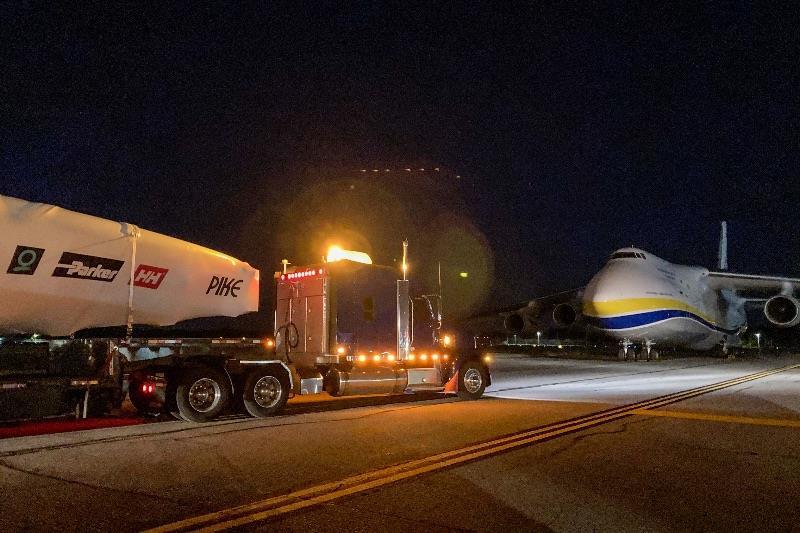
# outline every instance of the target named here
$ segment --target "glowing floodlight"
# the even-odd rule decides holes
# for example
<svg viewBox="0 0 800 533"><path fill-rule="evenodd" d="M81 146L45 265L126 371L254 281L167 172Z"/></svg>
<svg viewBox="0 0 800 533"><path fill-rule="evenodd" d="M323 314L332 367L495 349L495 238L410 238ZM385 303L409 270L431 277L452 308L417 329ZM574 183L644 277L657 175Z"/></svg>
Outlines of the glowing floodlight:
<svg viewBox="0 0 800 533"><path fill-rule="evenodd" d="M328 263L343 260L349 260L355 262L367 264L372 264L372 261L369 255L363 252L345 250L338 246L333 245L328 249L327 258Z"/></svg>

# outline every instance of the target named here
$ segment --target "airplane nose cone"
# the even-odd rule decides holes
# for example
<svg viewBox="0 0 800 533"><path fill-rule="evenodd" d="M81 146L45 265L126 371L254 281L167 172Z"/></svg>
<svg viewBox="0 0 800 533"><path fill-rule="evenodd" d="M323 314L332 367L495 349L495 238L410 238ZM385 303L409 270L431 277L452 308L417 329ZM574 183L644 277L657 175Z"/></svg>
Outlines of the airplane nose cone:
<svg viewBox="0 0 800 533"><path fill-rule="evenodd" d="M599 271L590 281L584 292L583 301L583 308L585 316L603 319L599 322L605 322L611 317L621 314L627 314L632 310L631 305L644 298L648 290L652 291L660 288L649 271L637 263L623 262L612 262Z"/></svg>
<svg viewBox="0 0 800 533"><path fill-rule="evenodd" d="M604 269L594 276L587 285L584 291L583 299L584 307L591 306L593 302L598 302L607 301L619 298L619 284L616 280L616 277Z"/></svg>
<svg viewBox="0 0 800 533"><path fill-rule="evenodd" d="M612 271L606 268L596 274L587 285L583 295L583 314L589 325L602 330L607 334L613 337L617 336L615 331L609 329L608 321L611 317L611 312L615 302L621 298L620 290L625 288L620 282L621 278Z"/></svg>

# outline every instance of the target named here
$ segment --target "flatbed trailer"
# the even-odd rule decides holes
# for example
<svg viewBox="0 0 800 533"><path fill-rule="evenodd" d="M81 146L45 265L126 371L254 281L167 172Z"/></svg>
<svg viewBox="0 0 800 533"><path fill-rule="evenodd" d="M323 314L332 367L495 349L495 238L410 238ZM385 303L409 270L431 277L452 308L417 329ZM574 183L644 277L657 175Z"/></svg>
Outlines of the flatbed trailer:
<svg viewBox="0 0 800 533"><path fill-rule="evenodd" d="M465 398L478 398L490 381L489 369L477 351L457 351L452 336L442 333L441 296L434 294L413 294L404 269L374 265L365 254L345 253L318 264L288 268L275 274L276 291L274 336L269 338L142 338L133 336L135 322L162 326L202 316L235 316L258 310L259 272L246 263L216 251L134 226L0 195L0 260L9 261L6 271L0 271L0 421L74 414L84 417L118 408L127 394L138 411L151 415L167 412L189 421L204 422L233 408L260 418L278 413L292 394L388 394L427 390L456 393ZM125 327L125 335L73 338L76 331L111 326Z"/></svg>

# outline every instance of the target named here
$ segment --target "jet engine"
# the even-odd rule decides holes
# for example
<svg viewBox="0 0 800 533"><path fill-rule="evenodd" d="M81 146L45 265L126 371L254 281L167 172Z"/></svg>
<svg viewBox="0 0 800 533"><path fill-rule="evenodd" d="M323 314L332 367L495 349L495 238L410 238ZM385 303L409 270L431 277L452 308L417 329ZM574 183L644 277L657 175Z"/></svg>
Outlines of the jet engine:
<svg viewBox="0 0 800 533"><path fill-rule="evenodd" d="M513 334L519 334L523 332L528 324L528 322L522 314L518 313L512 313L505 317L504 322L504 328L508 331Z"/></svg>
<svg viewBox="0 0 800 533"><path fill-rule="evenodd" d="M555 306L553 310L553 320L558 327L567 327L575 323L578 316L577 312L573 306L565 303L562 303Z"/></svg>
<svg viewBox="0 0 800 533"><path fill-rule="evenodd" d="M765 303L764 310L764 314L768 321L777 326L786 328L794 326L800 323L800 303L796 298L786 295L779 295L771 298Z"/></svg>

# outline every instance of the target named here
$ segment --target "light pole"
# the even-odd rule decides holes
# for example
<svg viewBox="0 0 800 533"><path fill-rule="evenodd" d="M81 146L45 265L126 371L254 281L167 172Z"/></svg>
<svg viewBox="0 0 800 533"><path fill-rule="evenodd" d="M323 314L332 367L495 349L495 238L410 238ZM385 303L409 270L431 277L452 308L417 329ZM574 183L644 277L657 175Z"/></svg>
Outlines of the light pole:
<svg viewBox="0 0 800 533"><path fill-rule="evenodd" d="M537 336L537 347L541 346L540 345L540 342L541 332L539 331L538 330L536 334Z"/></svg>
<svg viewBox="0 0 800 533"><path fill-rule="evenodd" d="M760 343L761 333L759 332L760 333L755 333L755 336L757 340L757 345L759 353L761 352L760 347Z"/></svg>

